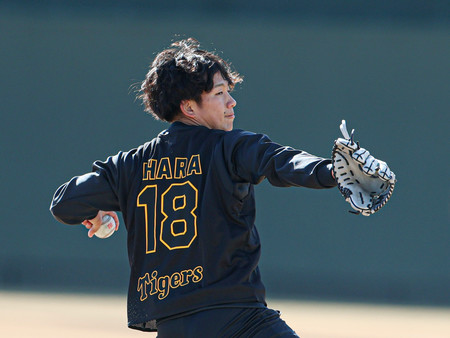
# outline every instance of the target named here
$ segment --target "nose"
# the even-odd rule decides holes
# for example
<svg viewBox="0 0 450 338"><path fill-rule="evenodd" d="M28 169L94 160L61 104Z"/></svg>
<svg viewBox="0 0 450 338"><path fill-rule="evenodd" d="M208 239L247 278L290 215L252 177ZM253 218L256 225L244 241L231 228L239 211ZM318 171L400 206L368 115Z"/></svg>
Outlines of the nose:
<svg viewBox="0 0 450 338"><path fill-rule="evenodd" d="M235 99L229 94L227 95L229 95L229 99L227 103L227 108L233 108L235 107L237 103Z"/></svg>

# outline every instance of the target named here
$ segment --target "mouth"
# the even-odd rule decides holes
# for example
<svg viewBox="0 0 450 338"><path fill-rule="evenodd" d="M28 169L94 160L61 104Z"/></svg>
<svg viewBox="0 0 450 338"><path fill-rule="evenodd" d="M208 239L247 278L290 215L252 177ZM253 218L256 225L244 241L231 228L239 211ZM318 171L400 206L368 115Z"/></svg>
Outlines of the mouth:
<svg viewBox="0 0 450 338"><path fill-rule="evenodd" d="M225 113L224 116L225 118L230 119L234 119L235 117L234 112L230 112L232 113Z"/></svg>

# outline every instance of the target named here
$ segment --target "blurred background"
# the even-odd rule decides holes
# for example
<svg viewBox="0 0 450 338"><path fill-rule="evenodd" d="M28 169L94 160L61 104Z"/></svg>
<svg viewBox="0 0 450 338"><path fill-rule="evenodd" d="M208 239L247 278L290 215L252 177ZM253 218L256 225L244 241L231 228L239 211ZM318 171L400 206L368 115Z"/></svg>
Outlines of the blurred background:
<svg viewBox="0 0 450 338"><path fill-rule="evenodd" d="M125 227L108 240L89 239L83 226L65 226L55 221L48 210L52 196L57 187L74 176L90 171L92 162L144 143L169 126L145 114L141 105L135 98L135 85L142 81L155 54L181 38L196 37L205 49L215 50L246 78L233 94L237 101L235 127L268 134L274 141L329 158L333 141L340 136L339 125L343 118L362 145L388 163L397 176L398 184L391 200L381 212L369 217L348 214L349 207L336 189L321 191L292 188L275 188L266 183L257 186L257 222L263 249L261 268L269 297L298 299L450 306L450 252L448 154L450 67L450 2L436 0L320 1L226 1L99 1L0 1L0 155L1 159L0 290L127 294L128 268Z"/></svg>

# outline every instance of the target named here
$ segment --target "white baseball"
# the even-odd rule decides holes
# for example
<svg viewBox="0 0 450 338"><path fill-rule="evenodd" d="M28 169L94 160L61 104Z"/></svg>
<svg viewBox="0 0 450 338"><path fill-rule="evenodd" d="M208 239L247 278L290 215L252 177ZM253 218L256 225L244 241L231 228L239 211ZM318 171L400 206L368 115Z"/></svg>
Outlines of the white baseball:
<svg viewBox="0 0 450 338"><path fill-rule="evenodd" d="M109 237L115 232L116 224L114 218L109 215L105 215L102 219L102 224L98 231L94 234L99 238L104 239Z"/></svg>

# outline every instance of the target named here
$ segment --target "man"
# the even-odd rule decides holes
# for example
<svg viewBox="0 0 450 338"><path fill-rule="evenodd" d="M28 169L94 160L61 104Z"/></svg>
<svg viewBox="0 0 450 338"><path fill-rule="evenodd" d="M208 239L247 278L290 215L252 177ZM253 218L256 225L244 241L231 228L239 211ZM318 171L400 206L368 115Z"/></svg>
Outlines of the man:
<svg viewBox="0 0 450 338"><path fill-rule="evenodd" d="M92 172L72 179L57 190L52 201L51 211L56 219L67 224L85 224L91 238L101 225L102 216L106 213L112 215L118 223L116 211L122 211L128 238L128 250L131 269L128 296L128 325L132 328L148 331L157 330L160 337L298 337L280 317L279 313L266 307L265 292L259 272L260 242L255 225L255 209L254 186L266 178L274 186L300 186L312 188L330 188L336 185L331 173L330 161L271 141L267 136L241 130L233 130L235 101L229 92L243 79L225 61L213 53L202 50L193 38L177 42L156 56L141 87L140 95L146 110L158 119L170 122L171 126L149 142L128 152L120 152L103 162L95 161Z"/></svg>

